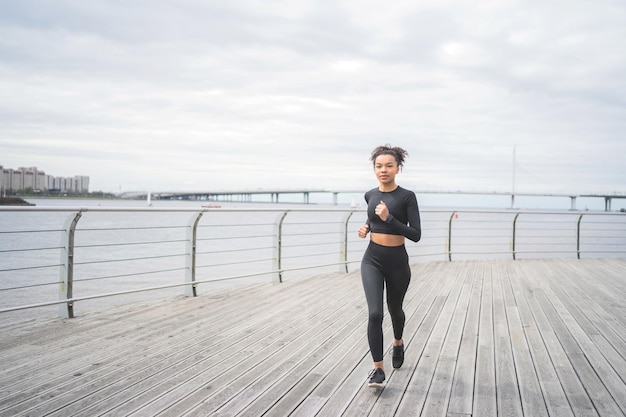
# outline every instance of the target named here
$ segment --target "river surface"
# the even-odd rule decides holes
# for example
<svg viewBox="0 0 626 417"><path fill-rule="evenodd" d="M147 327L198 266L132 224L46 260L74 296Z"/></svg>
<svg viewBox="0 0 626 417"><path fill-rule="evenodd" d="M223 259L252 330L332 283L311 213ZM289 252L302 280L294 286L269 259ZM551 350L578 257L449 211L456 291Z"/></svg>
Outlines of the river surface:
<svg viewBox="0 0 626 417"><path fill-rule="evenodd" d="M198 291L204 295L228 287L273 281L275 274L263 273L275 270L275 230L279 217L289 210L283 225L282 269L289 269L283 275L284 280L299 279L316 274L339 272L340 250L346 214L335 210L357 208L347 223L349 270L356 270L367 241L356 237L356 230L365 220L365 213L355 197L350 203L308 205L293 203L238 203L183 201L151 201L151 207L195 210L191 212L130 211L120 212L84 212L78 221L75 239L74 298L184 282L188 264L187 234L191 223L204 204L220 205L220 210L206 211L199 220L196 280L209 282L199 285ZM0 309L59 300L59 280L63 273L63 230L77 208L107 208L148 209L147 201L79 199L26 199L40 207L68 208L68 211L33 211L0 212ZM406 242L411 261L446 261L450 244L456 252L455 259L511 259L512 225L516 212L509 209L493 210L489 213L456 213L450 209L422 208L423 239L418 243ZM518 247L519 257L576 257L576 229L580 212L555 211L539 215L521 215L517 221ZM585 247L596 256L613 256L612 252L626 248L625 216L586 216L583 220L584 234L596 233L603 239L601 246ZM81 301L75 305L75 314L83 314L126 303L181 296L183 288L166 289ZM56 316L59 306L48 306L0 314L0 324L20 320ZM454 225L452 241L447 236L450 221ZM330 265L314 269L298 269L312 265ZM298 209L329 209L326 213ZM235 276L245 276L237 279L225 279Z"/></svg>

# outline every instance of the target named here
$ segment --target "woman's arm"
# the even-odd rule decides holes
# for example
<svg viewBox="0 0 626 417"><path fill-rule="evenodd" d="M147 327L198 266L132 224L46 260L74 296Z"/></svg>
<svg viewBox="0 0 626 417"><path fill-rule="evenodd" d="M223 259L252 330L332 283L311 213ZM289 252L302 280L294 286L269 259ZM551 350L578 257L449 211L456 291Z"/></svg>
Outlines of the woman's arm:
<svg viewBox="0 0 626 417"><path fill-rule="evenodd" d="M421 224L419 210L416 197L414 193L411 193L406 202L406 206L408 225L404 224L398 220L390 213L385 221L390 225L391 230L398 234L403 236L417 243L421 238Z"/></svg>

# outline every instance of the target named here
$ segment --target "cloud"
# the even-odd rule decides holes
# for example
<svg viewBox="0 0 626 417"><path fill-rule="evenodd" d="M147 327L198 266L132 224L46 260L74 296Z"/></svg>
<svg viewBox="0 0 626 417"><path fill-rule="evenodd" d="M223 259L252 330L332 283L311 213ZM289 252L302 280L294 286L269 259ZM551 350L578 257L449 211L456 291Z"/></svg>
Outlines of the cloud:
<svg viewBox="0 0 626 417"><path fill-rule="evenodd" d="M512 185L512 151L517 150L516 188L550 192L625 191L621 157L626 151L622 137L626 99L625 56L619 52L626 33L626 6L614 0L590 6L585 2L487 1L471 5L457 0L387 3L376 1L215 1L209 3L187 0L177 2L96 0L88 2L56 1L3 2L0 9L0 163L6 167L37 166L54 175L90 175L93 190L145 189L296 187L359 189L373 185L368 153L376 146L387 142L407 148L411 154L401 178L415 188L509 190Z"/></svg>

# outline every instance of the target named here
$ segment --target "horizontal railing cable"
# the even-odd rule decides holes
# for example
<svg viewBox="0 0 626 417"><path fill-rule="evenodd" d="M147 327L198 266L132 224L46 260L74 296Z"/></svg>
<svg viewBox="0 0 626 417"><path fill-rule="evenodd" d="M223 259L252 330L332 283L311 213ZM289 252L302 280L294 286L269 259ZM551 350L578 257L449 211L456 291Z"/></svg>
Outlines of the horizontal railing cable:
<svg viewBox="0 0 626 417"><path fill-rule="evenodd" d="M74 265L90 265L111 263L122 262L126 262L142 260L158 259L162 259L180 257L188 255L184 253L178 253L176 254L160 255L140 257L128 258L110 259L93 261L75 262Z"/></svg>
<svg viewBox="0 0 626 417"><path fill-rule="evenodd" d="M195 288L213 283L270 276L277 282L283 282L283 277L300 277L302 271L349 271L350 266L359 265L368 240L356 237L356 231L366 218L365 209L325 208L142 208L0 207L0 220L17 229L0 231L0 278L6 287L1 288L0 306L12 302L11 291L32 292L32 299L45 298L41 301L19 306L2 306L0 313L51 305L67 305L71 318L75 302L182 287L186 295L196 295ZM626 216L618 213L490 210L466 210L422 209L422 240L417 244L407 241L406 245L411 261L509 257L520 259L537 257L626 256ZM66 212L66 225L62 228L33 228L29 213ZM46 288L58 285L60 299L50 300L49 292L39 294L38 288ZM7 220L7 215L19 211L26 225ZM262 215L274 216L274 221L251 220ZM181 225L179 215L189 216L188 225ZM81 215L88 212L89 218L82 229ZM88 282L101 282L97 288L85 288ZM105 214L118 213L113 219ZM32 245L35 240L42 246Z"/></svg>

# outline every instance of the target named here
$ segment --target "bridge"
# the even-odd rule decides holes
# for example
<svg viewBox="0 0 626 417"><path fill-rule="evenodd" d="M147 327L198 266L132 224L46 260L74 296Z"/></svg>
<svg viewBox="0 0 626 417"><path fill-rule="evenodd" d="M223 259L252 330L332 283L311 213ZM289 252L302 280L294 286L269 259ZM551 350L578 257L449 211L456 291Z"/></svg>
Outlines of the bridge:
<svg viewBox="0 0 626 417"><path fill-rule="evenodd" d="M186 200L236 202L253 202L253 196L268 195L272 203L279 203L280 196L286 194L301 194L303 204L310 204L310 194L333 194L333 204L337 204L339 194L362 194L365 190L337 190L315 189L258 189L254 190L233 190L211 191L143 191L127 192L120 194L121 198L167 200ZM613 199L626 199L626 194L608 193L575 194L569 193L540 193L485 191L470 191L456 190L452 191L430 190L414 190L417 195L424 194L467 195L502 196L511 196L511 208L515 208L515 200L516 196L537 197L558 197L570 199L570 209L575 211L577 198L602 198L605 202L605 211L611 211L611 204Z"/></svg>
<svg viewBox="0 0 626 417"><path fill-rule="evenodd" d="M253 196L266 195L270 196L272 203L278 203L280 194L302 194L304 204L310 204L310 194L315 193L322 194L333 193L335 205L337 202L337 195L340 193L321 189L301 190L278 189L272 190L260 189L256 190L220 191L190 191L168 192L151 192L151 199L168 200L179 200L224 201L230 202L234 201L245 202L253 202ZM144 192L144 197L148 197Z"/></svg>

